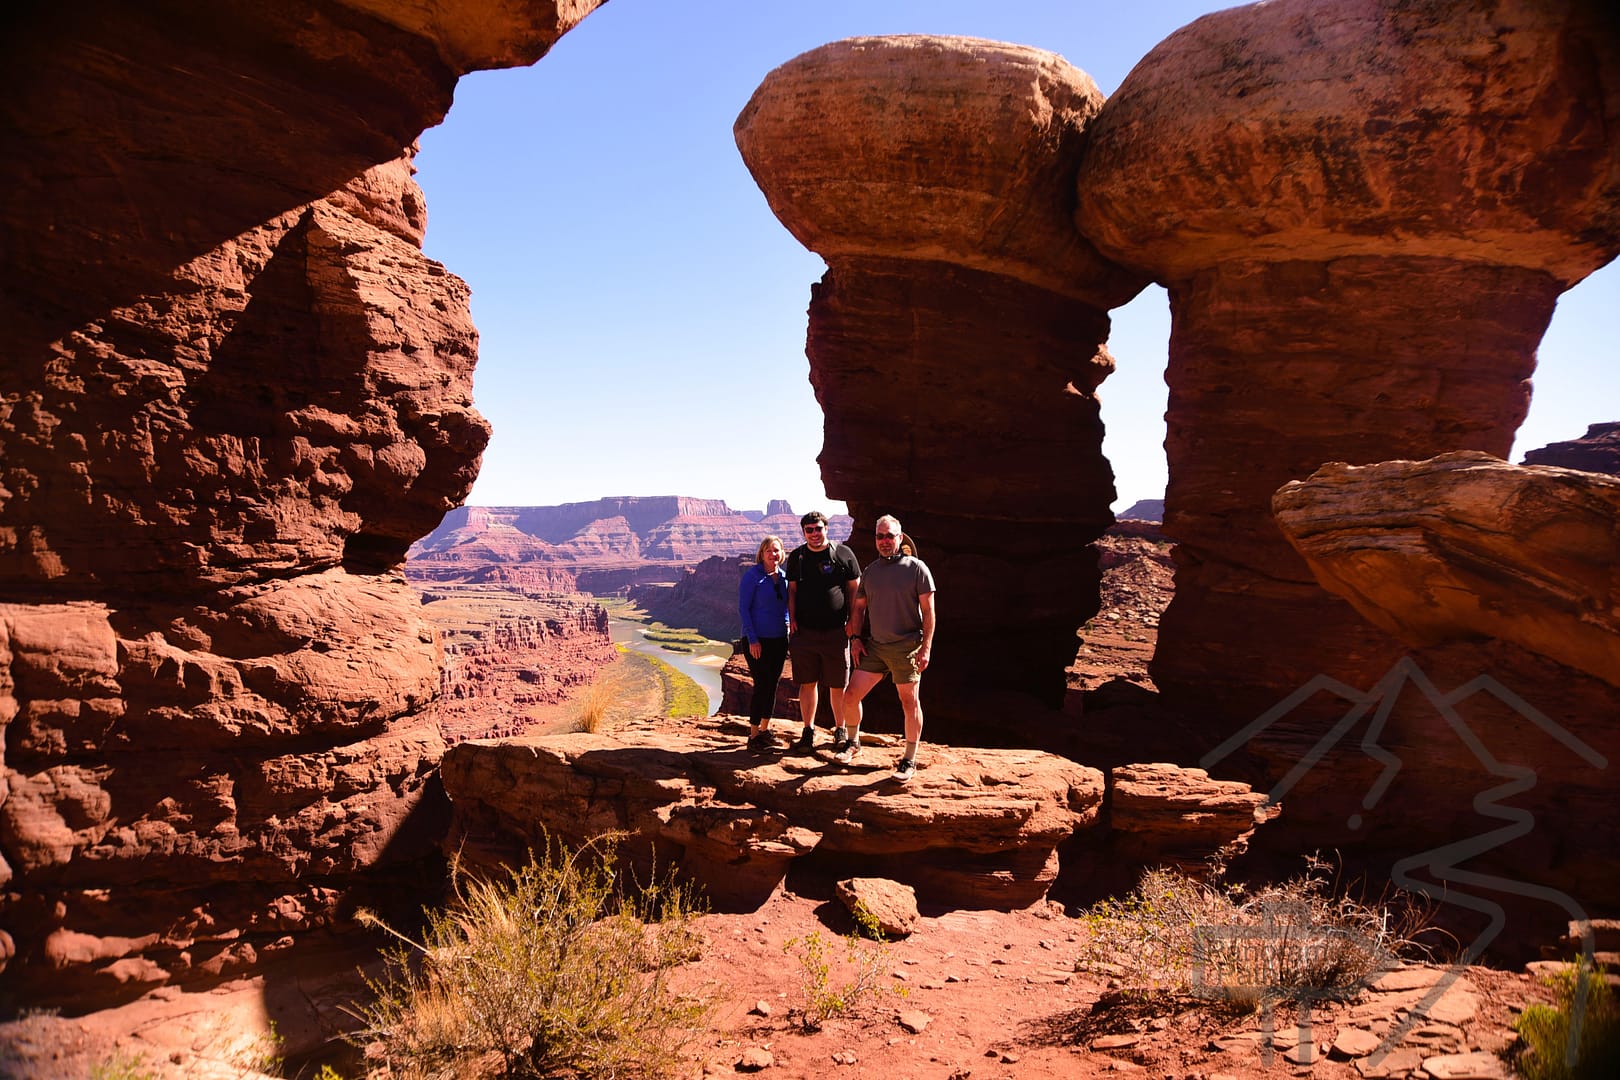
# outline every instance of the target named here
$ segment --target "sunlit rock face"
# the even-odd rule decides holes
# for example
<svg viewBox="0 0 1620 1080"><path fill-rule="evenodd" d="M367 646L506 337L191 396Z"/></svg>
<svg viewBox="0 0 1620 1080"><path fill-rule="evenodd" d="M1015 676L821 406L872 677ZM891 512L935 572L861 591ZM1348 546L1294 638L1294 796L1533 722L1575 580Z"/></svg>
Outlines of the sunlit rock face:
<svg viewBox="0 0 1620 1080"><path fill-rule="evenodd" d="M95 4L70 10L36 6L8 21L0 160L0 326L0 717L6 748L0 779L0 941L6 1003L89 1009L164 982L207 980L250 970L332 919L365 880L430 850L444 821L431 777L443 748L430 710L439 684L440 646L398 570L406 549L468 492L489 430L470 404L476 345L465 284L420 253L426 211L409 162L417 135L445 115L457 76L474 65L531 62L592 5L391 4L385 21L349 5L296 2L260 6Z"/></svg>
<svg viewBox="0 0 1620 1080"><path fill-rule="evenodd" d="M744 160L782 223L830 267L812 294L808 340L810 379L827 418L821 464L828 494L847 501L857 524L853 542L864 559L874 556L871 528L879 514L894 513L921 542L939 584L941 616L926 708L936 737L972 730L987 697L1007 692L1001 703L1060 700L1078 626L1096 612L1098 573L1086 546L1111 522L1112 472L1103 456L1095 388L1112 369L1106 311L1134 295L1145 282L1097 255L1071 224L1072 188L1085 126L1103 101L1091 79L1055 55L1026 47L966 38L900 36L844 40L807 52L770 73L739 116L734 129Z"/></svg>
<svg viewBox="0 0 1620 1080"><path fill-rule="evenodd" d="M1545 927L1614 892L1620 869L1606 854L1612 845L1613 686L1549 657L1483 633L1400 641L1322 587L1271 517L1272 493L1334 461L1364 468L1470 450L1504 457L1528 406L1535 352L1559 294L1620 252L1620 32L1604 4L1316 2L1280 0L1210 14L1169 37L1140 62L1093 122L1077 185L1078 225L1101 252L1164 283L1172 297L1165 531L1178 541L1176 595L1163 619L1152 674L1167 697L1206 725L1201 763L1218 774L1253 768L1282 800L1282 817L1260 832L1256 843L1293 852L1327 850L1406 885L1420 879L1475 914L1518 905ZM1341 568L1376 590L1376 566Z"/></svg>
<svg viewBox="0 0 1620 1080"><path fill-rule="evenodd" d="M1280 0L1208 15L1170 36L1141 61L1093 122L1076 189L1080 230L1104 253L1168 286L1172 305L1165 531L1179 542L1176 597L1163 619L1153 674L1160 687L1186 705L1217 705L1211 735L1223 736L1320 672L1365 685L1389 667L1401 647L1323 591L1271 522L1271 493L1330 460L1361 464L1471 449L1505 456L1528 406L1535 351L1559 294L1620 251L1620 88L1616 26L1599 3L1333 3Z"/></svg>

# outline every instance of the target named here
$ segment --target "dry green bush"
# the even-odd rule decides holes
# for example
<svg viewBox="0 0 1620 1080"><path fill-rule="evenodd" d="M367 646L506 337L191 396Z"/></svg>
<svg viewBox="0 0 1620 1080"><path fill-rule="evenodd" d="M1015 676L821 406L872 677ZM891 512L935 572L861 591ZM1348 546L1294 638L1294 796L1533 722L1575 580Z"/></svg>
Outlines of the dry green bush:
<svg viewBox="0 0 1620 1080"><path fill-rule="evenodd" d="M801 1027L808 1031L818 1030L829 1018L855 1014L878 997L890 992L905 996L905 988L891 988L881 982L882 972L889 968L887 942L877 920L864 905L858 904L853 912L856 928L832 943L818 931L786 940L782 949L797 961L800 973L798 1009Z"/></svg>
<svg viewBox="0 0 1620 1080"><path fill-rule="evenodd" d="M1615 999L1603 968L1592 968L1580 963L1543 979L1556 993L1555 1005L1531 1004L1512 1025L1523 1041L1515 1067L1528 1080L1610 1080L1620 1074L1620 1005Z"/></svg>
<svg viewBox="0 0 1620 1080"><path fill-rule="evenodd" d="M1249 893L1239 887L1198 880L1178 870L1157 869L1147 872L1129 896L1097 903L1082 917L1088 931L1086 947L1076 966L1119 978L1125 990L1146 995L1189 996L1257 1006L1272 1000L1308 994L1317 997L1350 996L1391 964L1422 921L1422 909L1365 903L1331 893L1318 861L1304 875Z"/></svg>
<svg viewBox="0 0 1620 1080"><path fill-rule="evenodd" d="M468 1076L477 1061L498 1053L506 1077L549 1077L564 1069L595 1078L665 1076L678 1066L684 1046L706 1014L707 1002L672 986L672 972L699 954L699 939L691 923L696 907L689 891L669 877L639 890L618 887L614 840L605 837L573 852L547 839L546 850L506 880L481 880L451 868L457 897L446 909L428 912L420 941L402 935L368 912L361 919L395 936L383 976L367 982L373 999L350 1010L362 1022L353 1042L380 1048L394 1078Z"/></svg>

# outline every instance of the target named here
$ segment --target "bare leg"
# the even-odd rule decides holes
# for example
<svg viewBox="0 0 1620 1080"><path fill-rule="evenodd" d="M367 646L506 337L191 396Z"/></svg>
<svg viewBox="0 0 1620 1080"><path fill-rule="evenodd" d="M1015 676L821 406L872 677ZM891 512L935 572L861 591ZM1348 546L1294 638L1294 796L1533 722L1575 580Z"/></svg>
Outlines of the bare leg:
<svg viewBox="0 0 1620 1080"><path fill-rule="evenodd" d="M829 685L828 696L834 727L842 724L843 704L845 693L844 688L834 688Z"/></svg>
<svg viewBox="0 0 1620 1080"><path fill-rule="evenodd" d="M813 727L818 704L818 683L808 683L799 685L799 705L803 724L807 727ZM836 699L833 699L835 711L836 717Z"/></svg>
<svg viewBox="0 0 1620 1080"><path fill-rule="evenodd" d="M923 714L919 697L919 683L897 683L896 688L904 715L905 737L908 745L920 742L923 725Z"/></svg>
<svg viewBox="0 0 1620 1080"><path fill-rule="evenodd" d="M846 728L852 740L857 738L862 718L861 701L884 677L880 674L858 669L851 673L849 684L843 695L842 707L840 711L840 725Z"/></svg>

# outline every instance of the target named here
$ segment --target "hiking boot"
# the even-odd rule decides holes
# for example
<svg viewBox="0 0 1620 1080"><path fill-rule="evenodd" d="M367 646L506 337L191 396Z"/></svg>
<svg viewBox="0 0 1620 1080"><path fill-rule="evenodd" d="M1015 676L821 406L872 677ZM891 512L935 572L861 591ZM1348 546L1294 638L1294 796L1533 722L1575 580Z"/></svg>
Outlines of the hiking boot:
<svg viewBox="0 0 1620 1080"><path fill-rule="evenodd" d="M842 748L835 752L835 760L841 764L850 764L856 757L860 749L858 738L847 742Z"/></svg>
<svg viewBox="0 0 1620 1080"><path fill-rule="evenodd" d="M849 744L850 740L847 730L843 727L835 727L833 735L832 750L835 755L845 749Z"/></svg>
<svg viewBox="0 0 1620 1080"><path fill-rule="evenodd" d="M813 728L804 728L801 735L792 748L793 752L797 754L810 754L814 751L815 734Z"/></svg>
<svg viewBox="0 0 1620 1080"><path fill-rule="evenodd" d="M914 760L910 758L902 758L896 765L892 778L895 781L902 784L908 782L915 775L916 767Z"/></svg>
<svg viewBox="0 0 1620 1080"><path fill-rule="evenodd" d="M780 749L780 745L775 735L767 730L751 736L748 741L748 749L755 752L774 752Z"/></svg>

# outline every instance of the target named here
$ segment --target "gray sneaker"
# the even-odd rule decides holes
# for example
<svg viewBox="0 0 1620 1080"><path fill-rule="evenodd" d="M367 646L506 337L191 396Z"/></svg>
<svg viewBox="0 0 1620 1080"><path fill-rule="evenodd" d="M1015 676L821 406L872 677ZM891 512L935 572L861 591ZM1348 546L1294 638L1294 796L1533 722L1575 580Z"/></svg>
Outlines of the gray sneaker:
<svg viewBox="0 0 1620 1080"><path fill-rule="evenodd" d="M860 749L860 742L856 739L847 742L842 748L835 752L834 756L836 761L841 764L850 764L856 757Z"/></svg>
<svg viewBox="0 0 1620 1080"><path fill-rule="evenodd" d="M810 754L814 751L815 734L813 728L804 728L799 738L792 747L793 752L797 754Z"/></svg>
<svg viewBox="0 0 1620 1080"><path fill-rule="evenodd" d="M902 758L896 765L892 778L895 781L902 784L908 782L915 775L916 767L914 760L910 758Z"/></svg>

